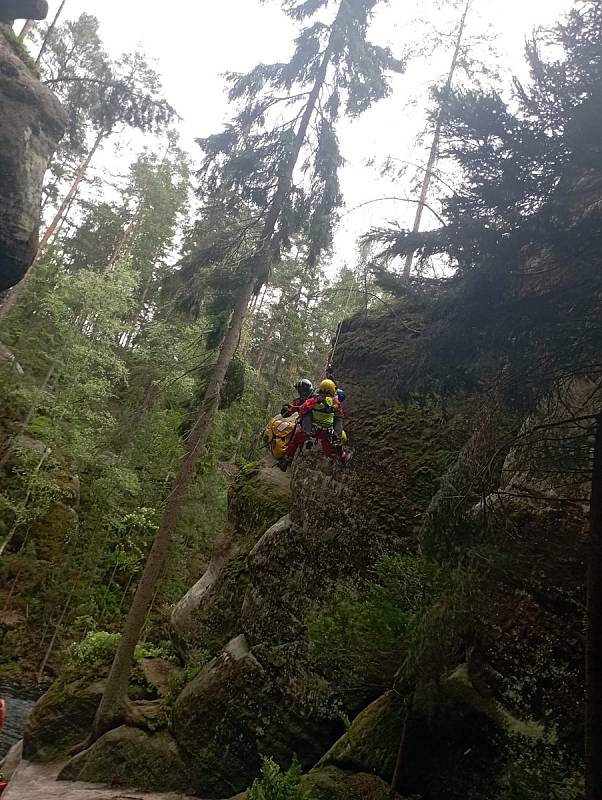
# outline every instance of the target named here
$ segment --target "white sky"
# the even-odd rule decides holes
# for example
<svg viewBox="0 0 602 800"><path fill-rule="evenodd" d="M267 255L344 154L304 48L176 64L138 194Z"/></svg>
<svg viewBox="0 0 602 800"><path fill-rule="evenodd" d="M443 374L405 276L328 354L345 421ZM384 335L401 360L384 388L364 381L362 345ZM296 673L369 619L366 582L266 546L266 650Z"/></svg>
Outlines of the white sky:
<svg viewBox="0 0 602 800"><path fill-rule="evenodd" d="M115 55L139 46L155 63L163 81L166 97L182 117L181 131L184 143L196 160L199 152L193 138L216 132L229 116L222 75L226 71L246 71L257 63L286 59L291 50L295 27L281 11L277 0L171 0L168 4L143 0L67 0L63 19L85 12L96 15L101 23L101 36L108 50ZM347 162L341 176L347 209L381 195L408 195L408 188L381 178L377 169L364 164L371 157L379 163L388 156L425 163L424 147L415 140L424 127L423 109L428 101L428 83L446 72L451 53L444 51L438 56L411 66L405 76L395 77L393 95L352 123L345 123L340 130L341 147ZM535 26L548 25L571 7L573 0L475 0L468 26L468 34L490 27L501 58L500 71L505 79L523 71L522 60L524 41ZM395 219L410 226L415 206L398 202L374 203L343 218L336 235L334 266L353 259L355 239L371 225ZM392 0L377 16L370 38L379 44L388 44L400 56L400 44L407 35L408 19L427 8L426 0ZM452 26L449 18L439 13L432 22L447 32ZM50 0L50 20L61 0Z"/></svg>

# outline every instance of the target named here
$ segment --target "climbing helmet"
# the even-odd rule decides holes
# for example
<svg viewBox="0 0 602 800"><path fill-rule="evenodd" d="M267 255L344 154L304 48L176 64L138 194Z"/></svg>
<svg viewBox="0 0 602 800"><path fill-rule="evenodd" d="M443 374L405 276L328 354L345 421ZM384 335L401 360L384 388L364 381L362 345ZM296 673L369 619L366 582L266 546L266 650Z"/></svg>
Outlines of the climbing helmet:
<svg viewBox="0 0 602 800"><path fill-rule="evenodd" d="M319 391L331 396L334 397L336 390L336 384L330 379L325 379L321 381L319 388L321 390Z"/></svg>

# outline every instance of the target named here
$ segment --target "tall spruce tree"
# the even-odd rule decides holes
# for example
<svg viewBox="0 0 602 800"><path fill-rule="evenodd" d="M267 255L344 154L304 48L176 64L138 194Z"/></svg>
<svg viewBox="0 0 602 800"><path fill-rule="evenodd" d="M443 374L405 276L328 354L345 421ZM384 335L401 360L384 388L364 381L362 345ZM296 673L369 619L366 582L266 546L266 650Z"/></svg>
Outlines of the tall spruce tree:
<svg viewBox="0 0 602 800"><path fill-rule="evenodd" d="M342 201L337 174L341 163L335 125L342 115L357 116L390 92L386 72L404 68L388 49L370 43L367 38L370 21L379 0L284 0L283 9L290 18L303 25L291 59L287 63L261 64L246 75L230 75L230 100L241 108L224 131L201 142L206 155L200 175L206 194L231 194L248 202L255 209L257 237L250 254L239 263L239 286L230 320L186 446L186 451L167 496L163 516L130 610L90 736L76 751L88 746L106 731L122 722L127 713L127 688L134 651L167 556L168 548L199 459L203 453L217 408L226 373L235 353L250 300L266 280L273 263L289 248L292 235L304 231L309 241L309 259L314 262L330 243L335 211Z"/></svg>

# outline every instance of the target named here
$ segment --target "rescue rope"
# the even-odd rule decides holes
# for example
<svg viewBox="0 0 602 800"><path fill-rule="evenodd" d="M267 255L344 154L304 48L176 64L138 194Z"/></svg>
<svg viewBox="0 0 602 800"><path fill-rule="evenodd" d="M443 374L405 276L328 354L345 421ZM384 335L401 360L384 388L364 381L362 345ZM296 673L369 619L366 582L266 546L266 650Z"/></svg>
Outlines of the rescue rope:
<svg viewBox="0 0 602 800"><path fill-rule="evenodd" d="M342 317L337 327L337 330L334 342L326 366L328 368L334 359L339 341L343 323L346 318L350 303L351 296L355 288L351 282Z"/></svg>

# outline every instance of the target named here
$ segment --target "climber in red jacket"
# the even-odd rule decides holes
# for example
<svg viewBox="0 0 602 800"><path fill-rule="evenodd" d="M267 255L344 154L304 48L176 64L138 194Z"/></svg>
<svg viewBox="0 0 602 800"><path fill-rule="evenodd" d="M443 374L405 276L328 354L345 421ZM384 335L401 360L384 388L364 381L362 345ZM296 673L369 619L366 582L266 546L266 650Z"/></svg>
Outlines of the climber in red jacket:
<svg viewBox="0 0 602 800"><path fill-rule="evenodd" d="M298 397L282 407L281 412L282 417L287 418L298 412L300 408L314 393L313 385L309 379L303 378L296 383L293 388L298 392Z"/></svg>
<svg viewBox="0 0 602 800"><path fill-rule="evenodd" d="M331 379L326 379L321 382L318 394L310 397L298 408L301 419L301 425L297 430L288 447L285 456L277 463L280 469L285 472L290 465L298 449L308 438L313 436L320 441L322 452L326 458L335 454L341 464L346 464L349 459L349 454L344 450L341 439L343 428L343 418L344 414L341 404L336 396L336 384Z"/></svg>

